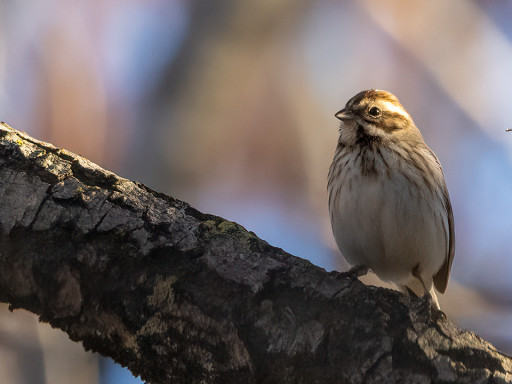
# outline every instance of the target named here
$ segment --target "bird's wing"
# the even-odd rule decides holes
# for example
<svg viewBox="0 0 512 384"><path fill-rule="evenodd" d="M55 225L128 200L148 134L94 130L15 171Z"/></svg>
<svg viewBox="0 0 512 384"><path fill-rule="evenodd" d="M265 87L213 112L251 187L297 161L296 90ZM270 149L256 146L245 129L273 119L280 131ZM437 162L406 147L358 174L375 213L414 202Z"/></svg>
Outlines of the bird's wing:
<svg viewBox="0 0 512 384"><path fill-rule="evenodd" d="M435 287L440 293L444 293L448 284L449 276L452 264L454 258L455 248L454 221L452 208L447 188L445 184L443 186L443 194L445 198L445 205L447 213L448 221L448 228L447 232L448 240L448 245L447 254L445 260L443 264L437 273L433 276L433 280Z"/></svg>

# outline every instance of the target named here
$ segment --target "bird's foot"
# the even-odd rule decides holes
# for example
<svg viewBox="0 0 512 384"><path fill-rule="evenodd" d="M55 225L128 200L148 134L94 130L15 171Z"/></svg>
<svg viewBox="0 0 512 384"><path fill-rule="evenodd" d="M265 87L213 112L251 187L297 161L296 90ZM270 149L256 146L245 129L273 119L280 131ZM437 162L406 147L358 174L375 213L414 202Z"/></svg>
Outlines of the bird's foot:
<svg viewBox="0 0 512 384"><path fill-rule="evenodd" d="M424 303L433 308L438 309L439 309L436 302L434 301L432 296L428 290L421 298L422 303Z"/></svg>
<svg viewBox="0 0 512 384"><path fill-rule="evenodd" d="M409 287L403 286L401 291L406 294L408 302L410 307L421 313L429 319L434 313L442 319L446 319L446 315L441 310L437 299L432 296L430 292L427 292L421 296L419 296L412 290Z"/></svg>
<svg viewBox="0 0 512 384"><path fill-rule="evenodd" d="M353 267L349 270L345 272L340 272L338 276L343 279L347 278L351 280L356 280L360 277L366 275L368 272L369 268L363 265L358 265L360 266L355 266ZM349 287L352 283L353 282L346 282L342 285L344 285L341 289L334 293L333 297L337 297L339 295Z"/></svg>
<svg viewBox="0 0 512 384"><path fill-rule="evenodd" d="M356 279L367 274L370 268L364 265L353 266L349 271L343 272L341 274L342 276L347 277L352 279Z"/></svg>

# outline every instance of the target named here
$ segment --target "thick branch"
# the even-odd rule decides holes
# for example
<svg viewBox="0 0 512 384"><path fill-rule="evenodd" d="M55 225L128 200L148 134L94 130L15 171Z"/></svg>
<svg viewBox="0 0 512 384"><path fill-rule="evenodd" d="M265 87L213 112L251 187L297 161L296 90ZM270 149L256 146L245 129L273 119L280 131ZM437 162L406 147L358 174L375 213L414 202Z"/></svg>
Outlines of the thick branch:
<svg viewBox="0 0 512 384"><path fill-rule="evenodd" d="M119 177L74 154L34 139L2 124L0 130L0 300L39 314L41 319L68 333L73 340L82 342L85 347L111 357L150 383L321 383L446 382L471 383L486 379L496 382L512 382L512 361L473 333L460 330L424 300L409 301L399 293L382 288L368 287L343 274L330 273L268 244L235 223L197 211L185 203L151 190L143 185Z"/></svg>

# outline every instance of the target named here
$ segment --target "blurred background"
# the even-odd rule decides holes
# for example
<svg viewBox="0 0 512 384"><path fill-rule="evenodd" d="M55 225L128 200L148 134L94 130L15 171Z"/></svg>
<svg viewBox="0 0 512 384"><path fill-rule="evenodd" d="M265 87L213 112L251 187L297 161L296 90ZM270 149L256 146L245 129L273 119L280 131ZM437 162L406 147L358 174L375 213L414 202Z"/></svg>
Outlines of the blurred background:
<svg viewBox="0 0 512 384"><path fill-rule="evenodd" d="M204 1L192 0L81 0L13 1L0 1L0 119L17 129L77 153L129 179L139 180L152 188L188 202L200 210L237 221L271 243L329 270L347 268L333 242L327 210L326 177L336 144L339 123L333 116L353 95L366 88L388 89L399 97L442 162L454 210L456 234L456 255L447 294L440 298L442 308L459 326L472 329L506 353L512 354L512 259L510 243L512 208L512 134L504 131L512 126L512 23L512 2L506 0L478 1L365 0L361 1L315 0ZM67 383L139 383L129 372L70 341L65 334L37 321L36 316L21 310L11 314L5 306L0 307L0 375L5 383ZM367 283L378 284L375 278L368 277Z"/></svg>

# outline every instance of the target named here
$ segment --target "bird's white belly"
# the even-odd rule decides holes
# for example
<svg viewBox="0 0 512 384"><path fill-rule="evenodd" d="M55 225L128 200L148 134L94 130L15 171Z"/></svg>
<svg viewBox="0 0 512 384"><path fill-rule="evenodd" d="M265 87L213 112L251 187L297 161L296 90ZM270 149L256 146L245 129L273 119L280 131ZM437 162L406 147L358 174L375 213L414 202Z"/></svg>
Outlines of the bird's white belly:
<svg viewBox="0 0 512 384"><path fill-rule="evenodd" d="M351 189L346 185L341 189L334 214L332 216L334 234L339 247L347 261L353 265L365 265L372 269L381 279L398 283L405 282L410 279L412 269L419 264L422 275L430 277L440 269L446 255L446 239L441 221L443 220L441 202L430 206L414 185L399 177L391 179L382 175L370 177L358 175L351 179Z"/></svg>

